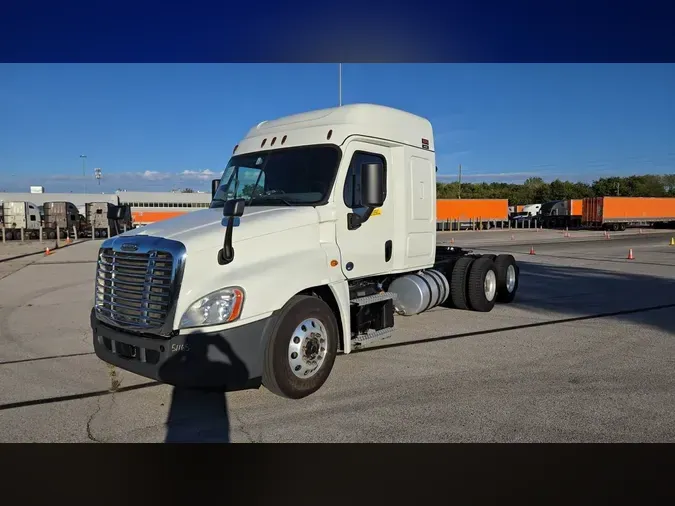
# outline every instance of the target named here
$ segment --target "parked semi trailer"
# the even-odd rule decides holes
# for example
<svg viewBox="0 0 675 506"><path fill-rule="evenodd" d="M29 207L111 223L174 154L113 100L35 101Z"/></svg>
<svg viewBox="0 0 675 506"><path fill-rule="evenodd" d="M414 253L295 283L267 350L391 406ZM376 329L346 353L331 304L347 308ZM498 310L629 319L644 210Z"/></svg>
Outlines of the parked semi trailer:
<svg viewBox="0 0 675 506"><path fill-rule="evenodd" d="M2 210L2 227L4 228L5 240L35 239L39 237L40 221L40 216L38 207L34 203L21 201L22 202L6 201L1 204Z"/></svg>
<svg viewBox="0 0 675 506"><path fill-rule="evenodd" d="M437 219L442 220L479 221L477 220L490 221L504 221L508 219L509 213L508 199L438 199L436 205Z"/></svg>
<svg viewBox="0 0 675 506"><path fill-rule="evenodd" d="M467 250L436 245L436 168L432 125L424 118L388 107L358 104L300 114L258 124L238 143L207 208L136 229L104 242L99 252L91 321L94 349L100 359L140 375L174 385L225 391L263 386L280 396L298 399L314 393L328 379L338 351L348 355L354 349L393 335L397 317L413 317L440 305L489 313L497 301L508 303L517 295L519 268L512 255L479 255Z"/></svg>
<svg viewBox="0 0 675 506"><path fill-rule="evenodd" d="M583 199L567 199L547 202L541 205L537 217L540 221L543 228L578 228L582 226L583 210Z"/></svg>
<svg viewBox="0 0 675 506"><path fill-rule="evenodd" d="M615 231L624 230L628 227L635 226L657 226L662 225L675 226L675 198L622 197L594 197L583 199L583 214L582 225L589 227Z"/></svg>
<svg viewBox="0 0 675 506"><path fill-rule="evenodd" d="M472 227L487 227L490 223L501 222L506 222L509 218L509 208L507 199L438 199L436 203L436 215L438 221L444 221L449 223L451 229L458 229Z"/></svg>

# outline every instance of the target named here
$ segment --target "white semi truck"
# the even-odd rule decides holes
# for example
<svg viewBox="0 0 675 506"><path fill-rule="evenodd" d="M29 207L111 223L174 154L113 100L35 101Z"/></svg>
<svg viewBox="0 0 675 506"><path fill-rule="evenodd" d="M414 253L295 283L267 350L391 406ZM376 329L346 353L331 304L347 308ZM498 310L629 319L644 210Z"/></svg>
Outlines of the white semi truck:
<svg viewBox="0 0 675 506"><path fill-rule="evenodd" d="M14 202L8 201L0 204L3 208L2 217L2 226L4 230L6 240L35 239L39 237L41 223L39 210L37 206L30 202L16 201Z"/></svg>
<svg viewBox="0 0 675 506"><path fill-rule="evenodd" d="M103 242L99 255L91 323L96 354L104 361L146 377L177 386L228 391L264 386L280 396L297 399L311 394L322 386L331 372L336 355L393 335L395 315L411 317L440 305L488 313L497 301L511 303L518 289L519 269L512 255L476 255L462 249L436 245L436 169L432 127L428 120L396 109L368 104L359 104L305 113L260 123L236 146L221 179L215 185L210 208L133 230Z"/></svg>

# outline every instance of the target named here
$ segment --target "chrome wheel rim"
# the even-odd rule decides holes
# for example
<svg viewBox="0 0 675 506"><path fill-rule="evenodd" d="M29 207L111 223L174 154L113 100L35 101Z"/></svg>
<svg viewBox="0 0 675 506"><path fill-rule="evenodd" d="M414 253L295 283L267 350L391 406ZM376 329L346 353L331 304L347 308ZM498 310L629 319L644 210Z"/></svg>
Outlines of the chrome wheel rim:
<svg viewBox="0 0 675 506"><path fill-rule="evenodd" d="M516 280L516 276L515 269L513 265L508 265L506 273L506 288L509 293L512 293L515 287Z"/></svg>
<svg viewBox="0 0 675 506"><path fill-rule="evenodd" d="M326 358L328 341L328 335L324 324L319 320L315 318L309 318L302 321L296 328L291 337L288 349L288 359L291 370L295 376L304 379L309 378L316 374L321 367Z"/></svg>
<svg viewBox="0 0 675 506"><path fill-rule="evenodd" d="M488 301L492 301L494 299L496 291L496 276L494 270L489 270L485 276L484 285L484 289L485 295Z"/></svg>

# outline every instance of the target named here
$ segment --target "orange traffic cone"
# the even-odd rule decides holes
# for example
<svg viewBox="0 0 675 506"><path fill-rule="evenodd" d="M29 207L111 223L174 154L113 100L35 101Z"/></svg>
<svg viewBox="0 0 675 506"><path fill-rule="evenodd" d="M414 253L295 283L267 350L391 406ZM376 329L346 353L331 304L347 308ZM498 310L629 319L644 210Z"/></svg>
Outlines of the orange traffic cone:
<svg viewBox="0 0 675 506"><path fill-rule="evenodd" d="M454 244L454 238L451 238L451 242L450 240L451 244Z"/></svg>
<svg viewBox="0 0 675 506"><path fill-rule="evenodd" d="M627 259L629 260L633 260L634 258L632 247L631 249L630 247Z"/></svg>
<svg viewBox="0 0 675 506"><path fill-rule="evenodd" d="M51 255L50 254L50 249L47 247L45 250L45 256Z"/></svg>
<svg viewBox="0 0 675 506"><path fill-rule="evenodd" d="M535 255L535 251L532 245L529 253L531 255Z"/></svg>

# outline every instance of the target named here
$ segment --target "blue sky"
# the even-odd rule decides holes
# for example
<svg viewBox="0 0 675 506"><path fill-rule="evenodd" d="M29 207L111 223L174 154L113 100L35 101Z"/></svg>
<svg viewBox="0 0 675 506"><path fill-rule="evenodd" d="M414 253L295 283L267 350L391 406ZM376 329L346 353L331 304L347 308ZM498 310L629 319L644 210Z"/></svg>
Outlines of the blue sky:
<svg viewBox="0 0 675 506"><path fill-rule="evenodd" d="M163 190L186 187L207 190L213 174L220 175L237 141L256 123L293 113L338 105L338 64L57 64L0 64L0 191L27 191L29 185L44 185L47 191L83 191L81 154L86 154L86 183L89 190ZM498 181L520 182L531 176L590 181L599 177L645 173L675 173L675 65L521 64L347 64L343 66L343 103L370 102L400 108L429 118L435 129L439 178L453 181L461 162L464 181ZM100 188L92 177L95 166L104 171Z"/></svg>

